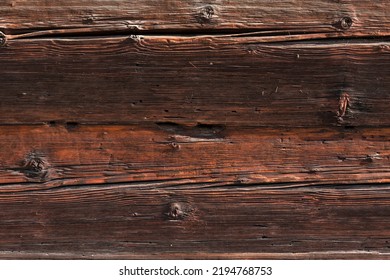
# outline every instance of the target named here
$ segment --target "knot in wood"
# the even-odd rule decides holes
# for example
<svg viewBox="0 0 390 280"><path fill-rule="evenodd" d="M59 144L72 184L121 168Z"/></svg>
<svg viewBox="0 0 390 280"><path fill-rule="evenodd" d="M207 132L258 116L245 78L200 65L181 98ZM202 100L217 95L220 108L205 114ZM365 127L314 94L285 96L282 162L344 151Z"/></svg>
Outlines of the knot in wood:
<svg viewBox="0 0 390 280"><path fill-rule="evenodd" d="M352 25L353 22L351 18L349 17L344 17L340 20L339 24L339 28L343 30L345 30L349 29Z"/></svg>
<svg viewBox="0 0 390 280"><path fill-rule="evenodd" d="M348 93L344 92L342 92L339 98L339 107L337 113L337 117L339 121L343 121L343 118L346 114L348 107L349 109L350 103L350 97Z"/></svg>
<svg viewBox="0 0 390 280"><path fill-rule="evenodd" d="M83 18L82 21L83 24L89 25L94 23L94 18L93 16L90 16Z"/></svg>
<svg viewBox="0 0 390 280"><path fill-rule="evenodd" d="M379 51L382 52L386 52L390 51L390 46L388 45L384 45L386 44L378 46Z"/></svg>
<svg viewBox="0 0 390 280"><path fill-rule="evenodd" d="M0 32L0 47L5 46L7 41L6 37L4 33Z"/></svg>
<svg viewBox="0 0 390 280"><path fill-rule="evenodd" d="M167 208L167 212L165 214L169 220L183 220L186 215L182 205L179 203L170 203Z"/></svg>
<svg viewBox="0 0 390 280"><path fill-rule="evenodd" d="M180 150L181 146L176 142L172 142L169 144L172 149L175 150Z"/></svg>
<svg viewBox="0 0 390 280"><path fill-rule="evenodd" d="M27 155L23 163L23 172L27 177L32 178L45 178L48 168L48 164L44 158L40 156L35 153L29 153L31 154Z"/></svg>
<svg viewBox="0 0 390 280"><path fill-rule="evenodd" d="M202 7L202 8L198 14L196 16L197 21L202 24L210 22L215 13L214 8L210 5L206 5L208 6Z"/></svg>

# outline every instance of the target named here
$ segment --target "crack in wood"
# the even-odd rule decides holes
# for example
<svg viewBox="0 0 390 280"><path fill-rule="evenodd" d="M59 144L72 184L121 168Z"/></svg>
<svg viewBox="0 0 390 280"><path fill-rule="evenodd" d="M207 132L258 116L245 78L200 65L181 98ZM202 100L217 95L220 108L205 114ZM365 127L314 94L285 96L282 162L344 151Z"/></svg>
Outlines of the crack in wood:
<svg viewBox="0 0 390 280"><path fill-rule="evenodd" d="M173 122L156 122L156 125L161 129L168 132L173 134L171 138L180 142L187 142L202 141L202 139L205 141L216 140L220 140L224 138L223 132L225 129L225 125L211 124L205 124L199 123L194 126L187 126L183 125Z"/></svg>
<svg viewBox="0 0 390 280"><path fill-rule="evenodd" d="M93 29L88 27L79 28L49 29L42 29L42 30L16 34L3 34L4 41L8 40L27 39L60 39L90 37L109 37L128 36L131 38L138 38L138 40L144 36L151 36L160 37L165 36L181 38L196 37L207 37L220 38L229 37L233 38L238 37L255 37L260 42L273 42L309 40L339 38L351 38L366 37L362 35L345 34L341 35L336 31L326 30L315 30L315 28L296 28L266 29L257 28L235 29L221 29L199 30L195 29L173 30L142 30L125 25L113 28L109 27L97 27ZM331 24L330 26L334 26L341 28ZM370 36L372 39L374 36Z"/></svg>

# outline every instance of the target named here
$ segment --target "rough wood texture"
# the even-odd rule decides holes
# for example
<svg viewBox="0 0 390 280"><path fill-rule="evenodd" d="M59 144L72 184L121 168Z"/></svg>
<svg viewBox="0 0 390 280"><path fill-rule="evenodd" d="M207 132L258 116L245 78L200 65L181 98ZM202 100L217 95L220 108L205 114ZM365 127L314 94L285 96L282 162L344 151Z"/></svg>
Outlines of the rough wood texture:
<svg viewBox="0 0 390 280"><path fill-rule="evenodd" d="M158 0L138 1L91 0L87 1L73 0L62 0L52 1L38 0L28 1L6 0L0 4L0 28L10 34L26 33L43 30L49 33L80 32L105 32L110 31L133 32L156 31L160 32L189 31L210 32L220 30L244 32L259 31L263 34L305 34L309 33L312 38L320 37L325 33L330 36L389 36L389 6L386 0L373 1L363 0L358 1L338 0L286 0L276 1L262 0L258 1L246 0L218 0L202 1L198 0L182 1L162 1Z"/></svg>
<svg viewBox="0 0 390 280"><path fill-rule="evenodd" d="M2 101L0 123L31 123L57 121L91 123L119 123L172 122L182 124L198 124L304 127L361 126L390 126L390 114L387 101L390 96L390 45L386 42L359 42L339 41L307 43L284 43L264 44L258 37L240 38L135 36L81 40L77 39L62 39L20 40L10 41L1 51L3 73L0 77ZM350 96L343 115L340 109L341 96L346 93Z"/></svg>
<svg viewBox="0 0 390 280"><path fill-rule="evenodd" d="M390 259L390 114L388 108L390 96L390 46L386 36L390 35L387 1L236 1L115 1L111 0L15 1L0 2L0 258L277 258L301 259L308 258Z"/></svg>
<svg viewBox="0 0 390 280"><path fill-rule="evenodd" d="M150 183L151 186L170 187L188 184L202 184L206 186L243 185L271 183L280 184L288 183L297 186L308 186L321 184L380 183L390 183L390 129L367 129L353 130L341 128L336 130L316 129L279 129L229 128L206 126L184 127L155 125L150 127L130 126L69 126L69 124L53 124L49 126L10 126L0 127L0 156L3 160L0 170L3 185L0 192L37 190L75 185L134 182L135 186L139 183Z"/></svg>
<svg viewBox="0 0 390 280"><path fill-rule="evenodd" d="M167 257L190 258L205 257L229 257L228 253L233 253L235 257L260 257L275 254L280 257L293 257L293 252L313 257L317 255L336 258L350 257L351 251L357 256L368 258L390 258L389 224L390 206L389 186L353 186L340 188L336 185L331 187L276 190L255 186L243 189L236 185L226 188L204 188L196 185L185 191L180 187L168 189L147 186L135 188L125 185L107 186L68 188L54 190L0 194L1 250L6 254L12 252L45 252L39 257L50 257L50 253L63 253L65 257L74 253L79 257L108 256L112 254L123 258L144 256L156 258Z"/></svg>

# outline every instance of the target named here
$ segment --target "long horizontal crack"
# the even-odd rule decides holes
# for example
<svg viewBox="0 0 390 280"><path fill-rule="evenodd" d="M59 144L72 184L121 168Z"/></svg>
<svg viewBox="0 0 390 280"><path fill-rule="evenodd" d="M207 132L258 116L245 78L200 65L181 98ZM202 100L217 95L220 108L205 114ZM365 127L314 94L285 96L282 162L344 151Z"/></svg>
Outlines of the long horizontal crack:
<svg viewBox="0 0 390 280"><path fill-rule="evenodd" d="M243 184L231 182L216 181L214 182L196 182L186 179L170 179L166 180L135 181L125 182L98 183L88 184L79 183L49 187L42 187L34 186L17 191L14 189L10 190L2 189L10 184L0 185L0 194L3 195L19 193L27 193L48 192L86 188L90 190L94 188L101 190L105 189L132 188L139 190L171 191L190 190L233 191L277 191L281 190L286 191L292 191L296 190L305 191L318 191L341 190L354 190L367 191L372 190L376 191L381 190L390 190L390 184L386 183L355 183L341 182L333 184L326 183L322 183L318 181L295 182L261 183L257 183ZM32 183L25 183L21 184L14 184L21 186L27 186Z"/></svg>
<svg viewBox="0 0 390 280"><path fill-rule="evenodd" d="M0 32L0 47L5 45L10 41L27 39L42 40L63 40L86 39L109 38L132 36L142 39L142 36L155 37L194 38L209 38L220 39L224 38L229 39L242 39L247 43L264 43L268 44L277 43L324 43L333 44L341 42L354 43L378 43L390 40L390 33L386 36L359 36L336 33L322 33L318 32L312 33L287 32L273 33L268 33L260 31L226 34L219 33L211 34L189 34L175 33L147 34L141 34L114 32L106 32L86 33L82 32L78 33L63 33L55 31L41 31L32 33L16 35L6 35Z"/></svg>
<svg viewBox="0 0 390 280"><path fill-rule="evenodd" d="M33 30L8 34L5 30L0 31L0 45L5 45L6 41L21 39L63 39L78 38L82 37L86 38L90 38L114 36L163 36L168 37L172 36L177 37L214 37L219 38L228 37L232 38L239 37L255 37L260 42L302 41L317 39L346 38L363 38L364 35L357 35L352 33L346 32L349 28L342 28L335 25L307 26L301 26L277 29L278 28L266 29L253 28L237 29L175 29L153 30L142 30L135 26L127 26L117 26L113 27L109 26L64 28ZM383 38L386 34L379 36L368 38Z"/></svg>
<svg viewBox="0 0 390 280"><path fill-rule="evenodd" d="M248 34L269 35L296 34L309 34L336 32L337 33L344 32L345 30L334 25L324 24L325 25L307 26L290 26L287 28L283 27L263 28L243 28L239 29L235 28L205 28L199 29L195 28L181 29L142 29L135 25L96 26L90 27L67 27L63 28L59 27L55 28L39 28L24 30L13 31L11 30L0 29L0 33L4 34L9 40L21 38L26 38L50 36L56 35L61 36L75 36L79 33L79 36L100 36L116 34L131 35L170 36L168 35L177 36L238 36Z"/></svg>
<svg viewBox="0 0 390 280"><path fill-rule="evenodd" d="M16 34L7 34L0 32L1 37L9 41L10 40L36 38L34 39L45 38L92 37L117 36L143 36L165 36L188 37L203 37L207 36L222 37L240 37L251 36L266 37L301 35L310 35L314 36L317 34L328 34L330 31L314 31L310 32L306 30L304 32L299 29L278 30L276 29L270 30L248 29L237 30L233 29L217 30L205 30L201 32L198 30L182 30L178 31L170 30L158 30L160 31L146 30L142 31L140 30L118 29L101 28L97 29L83 28L77 28L75 29L56 29L35 31L26 33Z"/></svg>

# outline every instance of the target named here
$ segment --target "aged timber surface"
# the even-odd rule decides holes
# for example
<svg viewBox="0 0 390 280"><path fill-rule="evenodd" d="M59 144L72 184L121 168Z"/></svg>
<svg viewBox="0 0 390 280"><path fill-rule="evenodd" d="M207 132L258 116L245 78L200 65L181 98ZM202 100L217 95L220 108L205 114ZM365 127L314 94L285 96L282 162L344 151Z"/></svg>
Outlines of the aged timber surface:
<svg viewBox="0 0 390 280"><path fill-rule="evenodd" d="M324 129L285 129L202 127L175 127L156 125L148 127L132 126L87 125L71 126L67 124L53 124L29 126L0 126L0 155L2 162L0 173L2 180L0 192L37 190L84 184L121 183L134 182L135 186L139 183L147 183L152 187L172 187L189 184L204 184L205 186L242 185L273 183L278 184L288 183L292 186L305 186L336 183L341 184L356 183L390 183L390 129L374 129L346 130L342 128L330 130Z"/></svg>
<svg viewBox="0 0 390 280"><path fill-rule="evenodd" d="M390 259L390 84L390 22L388 1L337 1L325 0L237 1L116 1L112 0L26 1L8 0L0 4L0 258L194 258L311 258Z"/></svg>
<svg viewBox="0 0 390 280"><path fill-rule="evenodd" d="M304 129L227 129L223 130L172 128L117 126L53 124L37 126L2 126L0 155L2 159L0 198L0 227L2 258L331 258L390 258L389 222L390 208L389 180L389 129L360 129L356 131Z"/></svg>
<svg viewBox="0 0 390 280"><path fill-rule="evenodd" d="M336 258L351 257L351 253L360 258L388 258L390 254L389 233L390 198L388 185L340 186L324 187L319 190L315 187L284 190L276 190L254 186L244 189L237 185L226 188L205 188L194 186L186 190L179 187L170 189L142 187L135 188L125 185L107 185L87 188L82 186L75 188L41 191L0 194L1 251L6 255L17 256L24 252L37 253L37 257L56 257L55 253L62 253L62 258L71 255L79 257L109 257L154 258L169 257L204 258L229 257L228 253L233 253L232 257L277 257L294 258L295 252L307 257Z"/></svg>
<svg viewBox="0 0 390 280"><path fill-rule="evenodd" d="M386 0L373 1L363 0L353 1L339 0L286 0L276 1L262 0L258 1L244 0L219 0L201 1L197 0L183 1L159 1L155 0L139 1L91 0L87 1L71 0L62 0L52 1L38 0L28 1L4 0L0 5L0 28L10 34L30 33L41 31L48 33L74 33L118 31L125 32L165 32L190 31L211 32L220 30L241 32L258 31L262 34L309 34L315 38L323 35L340 37L347 36L386 36L390 34L389 26L390 20L388 16L390 8Z"/></svg>
<svg viewBox="0 0 390 280"><path fill-rule="evenodd" d="M361 126L390 126L390 113L387 101L390 96L390 44L385 41L331 41L280 43L263 43L262 37L236 38L208 36L204 37L128 36L121 37L90 39L37 39L11 40L1 49L2 71L0 78L2 97L0 123L32 123L56 121L66 121L88 123L120 123L169 122L192 125L197 124L304 127ZM349 96L344 112L340 112L340 103L344 93Z"/></svg>

